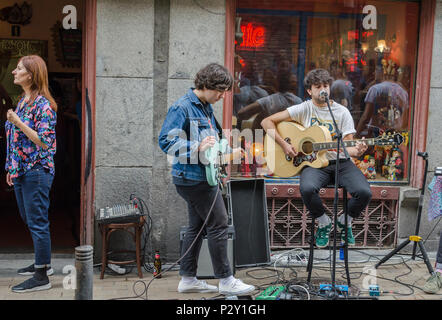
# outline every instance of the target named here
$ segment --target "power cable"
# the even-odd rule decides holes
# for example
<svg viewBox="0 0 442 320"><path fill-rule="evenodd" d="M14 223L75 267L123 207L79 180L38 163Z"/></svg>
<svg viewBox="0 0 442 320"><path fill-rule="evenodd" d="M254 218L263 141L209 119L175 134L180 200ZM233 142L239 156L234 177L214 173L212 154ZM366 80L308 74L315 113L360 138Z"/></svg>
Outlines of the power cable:
<svg viewBox="0 0 442 320"><path fill-rule="evenodd" d="M130 299L137 298L141 298L145 293L145 300L148 300L148 291L149 287L154 280L169 271L183 259L188 253L198 239L201 233L204 229L207 222L212 212L221 188L217 187L217 191L215 195L208 213L206 218L201 227L197 235L184 254L167 269L164 271L162 271L152 278L146 285L145 281L139 280L135 281L133 285L133 290L136 296L128 297L124 297L112 299L110 300ZM135 288L138 283L144 283L144 290L139 294L137 294Z"/></svg>

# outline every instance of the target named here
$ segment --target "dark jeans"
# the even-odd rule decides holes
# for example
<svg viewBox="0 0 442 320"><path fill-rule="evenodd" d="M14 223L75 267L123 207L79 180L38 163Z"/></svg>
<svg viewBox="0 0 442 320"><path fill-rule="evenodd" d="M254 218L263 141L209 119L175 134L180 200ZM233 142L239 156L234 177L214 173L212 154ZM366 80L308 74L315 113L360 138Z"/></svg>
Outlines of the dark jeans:
<svg viewBox="0 0 442 320"><path fill-rule="evenodd" d="M216 195L215 203L205 228L193 245L190 250L180 263L180 276L196 277L197 272L197 267L198 259L202 243L202 236L207 233L208 247L212 262L215 278L226 278L232 274L228 259L227 250L228 230L228 218L226 210L220 190L217 195L218 187L210 187L207 182L203 182L193 186L186 186L176 185L176 189L179 195L187 202L188 206L189 225L183 240L181 252L181 257L187 251L195 239L203 224L211 207Z"/></svg>
<svg viewBox="0 0 442 320"><path fill-rule="evenodd" d="M20 214L22 219L29 229L34 244L35 260L35 267L43 267L51 263L51 241L50 236L48 215L49 201L49 194L53 180L53 176L38 163L32 169L28 171L23 175L13 179L15 193Z"/></svg>
<svg viewBox="0 0 442 320"><path fill-rule="evenodd" d="M333 163L328 166L320 169L310 167L306 167L302 170L300 180L300 190L302 197L304 203L314 218L320 217L326 210L319 195L319 190L329 184L333 184L334 182L336 164ZM371 193L370 186L362 172L357 168L351 160L340 161L339 166L339 184L345 187L352 197L348 200L348 215L354 218L358 217L368 204L371 199Z"/></svg>
<svg viewBox="0 0 442 320"><path fill-rule="evenodd" d="M437 264L441 264L442 266L442 234L441 232L439 245L436 258L436 262Z"/></svg>

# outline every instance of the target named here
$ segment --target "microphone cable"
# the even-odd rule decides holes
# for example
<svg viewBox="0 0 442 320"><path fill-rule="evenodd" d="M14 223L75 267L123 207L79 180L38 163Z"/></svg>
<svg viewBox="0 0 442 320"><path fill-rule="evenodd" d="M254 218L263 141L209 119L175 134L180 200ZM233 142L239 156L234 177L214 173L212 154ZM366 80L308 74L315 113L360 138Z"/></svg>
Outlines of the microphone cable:
<svg viewBox="0 0 442 320"><path fill-rule="evenodd" d="M168 268L166 270L159 273L150 280L147 285L145 281L141 280L137 280L133 285L133 289L135 296L130 297L126 297L111 299L112 300L126 299L139 298L145 294L145 300L148 300L148 291L149 287L154 280L159 277L163 274L169 271L174 267L187 255L190 250L194 245L199 237L201 233L204 229L207 223L212 212L218 196L221 187L217 186L217 190L206 218L197 235L184 254ZM135 287L139 283L144 283L144 290L140 294L136 294Z"/></svg>

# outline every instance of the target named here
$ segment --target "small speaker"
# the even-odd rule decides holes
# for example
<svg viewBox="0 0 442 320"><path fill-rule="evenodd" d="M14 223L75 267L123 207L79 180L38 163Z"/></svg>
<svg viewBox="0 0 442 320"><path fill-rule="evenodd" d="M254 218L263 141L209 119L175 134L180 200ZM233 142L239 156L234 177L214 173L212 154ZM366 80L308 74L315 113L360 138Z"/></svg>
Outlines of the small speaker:
<svg viewBox="0 0 442 320"><path fill-rule="evenodd" d="M215 277L213 269L212 262L208 246L207 236L203 236L203 239L197 265L197 278L202 279L214 279ZM227 251L229 262L233 276L235 273L235 258L234 251L235 231L233 226L229 226L228 229ZM180 232L180 252L182 252L182 244L187 228L188 227L181 227Z"/></svg>
<svg viewBox="0 0 442 320"><path fill-rule="evenodd" d="M232 217L233 223L235 230L235 263L236 267L246 267L270 264L270 250L267 205L264 179L244 179L242 180L230 180L227 185L228 186L227 195L229 198L229 213Z"/></svg>

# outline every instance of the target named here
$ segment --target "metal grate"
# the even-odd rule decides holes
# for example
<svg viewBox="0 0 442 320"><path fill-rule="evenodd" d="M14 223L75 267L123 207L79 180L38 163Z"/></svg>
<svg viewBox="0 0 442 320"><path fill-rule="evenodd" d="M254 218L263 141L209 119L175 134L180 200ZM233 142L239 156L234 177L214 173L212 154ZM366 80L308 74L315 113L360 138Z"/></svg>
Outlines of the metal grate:
<svg viewBox="0 0 442 320"><path fill-rule="evenodd" d="M297 247L308 247L310 239L310 233L311 219L308 211L301 199L297 189L292 186L289 191L290 196L281 195L279 191L275 196L275 186L267 187L267 204L269 224L270 245L271 249ZM391 191L388 197L381 189L382 192L373 192L373 198L365 210L361 213L360 217L353 219L352 225L357 247L362 248L391 248L396 245L397 233L397 213L398 193ZM330 199L330 194L324 194L323 203L327 210L327 214L333 219L333 199ZM342 212L342 202L340 198L338 205L338 217ZM333 240L333 231L330 235L331 242Z"/></svg>

